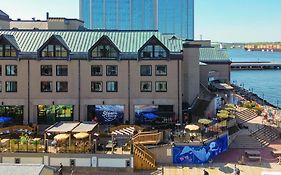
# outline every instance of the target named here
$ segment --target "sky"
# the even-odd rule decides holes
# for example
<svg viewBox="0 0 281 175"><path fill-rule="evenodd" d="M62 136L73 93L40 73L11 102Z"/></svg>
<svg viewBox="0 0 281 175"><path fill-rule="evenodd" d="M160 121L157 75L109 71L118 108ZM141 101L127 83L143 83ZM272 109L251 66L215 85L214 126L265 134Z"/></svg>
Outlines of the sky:
<svg viewBox="0 0 281 175"><path fill-rule="evenodd" d="M199 39L201 35L203 39L211 39L212 41L227 42L248 42L281 41L281 0L195 0L195 39ZM46 12L49 12L51 17L60 17L79 18L79 0L0 0L0 9L7 13L13 20L18 18L25 19L30 19L34 17L37 19L46 19Z"/></svg>

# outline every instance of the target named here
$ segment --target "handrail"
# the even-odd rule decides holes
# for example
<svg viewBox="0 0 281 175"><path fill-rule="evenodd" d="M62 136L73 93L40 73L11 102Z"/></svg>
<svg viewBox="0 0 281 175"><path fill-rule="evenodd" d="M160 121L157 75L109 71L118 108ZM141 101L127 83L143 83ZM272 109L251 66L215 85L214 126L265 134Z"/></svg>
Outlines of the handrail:
<svg viewBox="0 0 281 175"><path fill-rule="evenodd" d="M140 135L149 134L153 134L158 132L158 130L151 130L153 131L148 131L140 132L134 135L132 139L134 139Z"/></svg>
<svg viewBox="0 0 281 175"><path fill-rule="evenodd" d="M157 143L161 142L162 132L157 132L159 133L143 134L137 135L131 139L135 142L140 142L145 143L145 142L149 143L154 142L155 144L159 144Z"/></svg>
<svg viewBox="0 0 281 175"><path fill-rule="evenodd" d="M148 161L154 165L155 165L155 161L156 162L154 154L150 151L144 146L141 144L134 144L135 149L136 149L141 153L139 154L143 154L144 158L148 160Z"/></svg>

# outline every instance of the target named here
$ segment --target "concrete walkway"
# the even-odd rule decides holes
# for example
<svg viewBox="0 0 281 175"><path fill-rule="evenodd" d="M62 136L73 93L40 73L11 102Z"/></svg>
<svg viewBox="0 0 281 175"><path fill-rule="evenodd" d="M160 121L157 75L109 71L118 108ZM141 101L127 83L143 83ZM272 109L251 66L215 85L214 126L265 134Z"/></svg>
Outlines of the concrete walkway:
<svg viewBox="0 0 281 175"><path fill-rule="evenodd" d="M205 166L191 167L164 167L164 175L203 175L203 169L206 169L209 173L211 175L218 175L233 174L234 166L234 164L229 164L231 163L226 164L220 163L216 163L214 164L209 166L203 167ZM280 172L280 175L281 175L281 165L279 165L275 163L262 163L262 166L257 163L252 163L254 164L246 165L237 165L241 172L241 175L261 175L262 172Z"/></svg>

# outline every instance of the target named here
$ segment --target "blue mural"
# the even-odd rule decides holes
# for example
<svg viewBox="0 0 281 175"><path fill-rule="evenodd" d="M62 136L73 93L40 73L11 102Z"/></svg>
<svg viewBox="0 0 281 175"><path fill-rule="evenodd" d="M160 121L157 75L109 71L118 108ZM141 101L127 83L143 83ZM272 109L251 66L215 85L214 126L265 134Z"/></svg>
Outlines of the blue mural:
<svg viewBox="0 0 281 175"><path fill-rule="evenodd" d="M102 124L118 124L123 123L124 117L124 105L96 105L95 107L95 111L98 122Z"/></svg>
<svg viewBox="0 0 281 175"><path fill-rule="evenodd" d="M135 105L135 121L136 123L140 123L142 124L156 120L159 116L157 114L158 110L158 106L156 105Z"/></svg>
<svg viewBox="0 0 281 175"><path fill-rule="evenodd" d="M225 135L205 145L197 146L177 146L173 147L173 163L176 164L197 164L208 163L208 161L212 159L228 149L228 135Z"/></svg>

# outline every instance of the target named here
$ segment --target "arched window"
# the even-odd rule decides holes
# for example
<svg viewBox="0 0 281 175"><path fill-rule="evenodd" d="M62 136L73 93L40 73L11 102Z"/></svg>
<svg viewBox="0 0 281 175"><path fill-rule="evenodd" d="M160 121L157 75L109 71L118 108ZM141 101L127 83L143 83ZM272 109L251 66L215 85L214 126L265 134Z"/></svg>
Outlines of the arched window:
<svg viewBox="0 0 281 175"><path fill-rule="evenodd" d="M68 54L66 49L63 46L55 44L50 44L46 45L43 49L41 53L41 57L60 57L64 58L67 57Z"/></svg>
<svg viewBox="0 0 281 175"><path fill-rule="evenodd" d="M101 44L97 46L92 50L92 57L95 58L117 58L118 54L117 50L112 46L109 44Z"/></svg>
<svg viewBox="0 0 281 175"><path fill-rule="evenodd" d="M0 57L15 57L17 56L17 52L16 50L12 45L8 44L0 44Z"/></svg>

